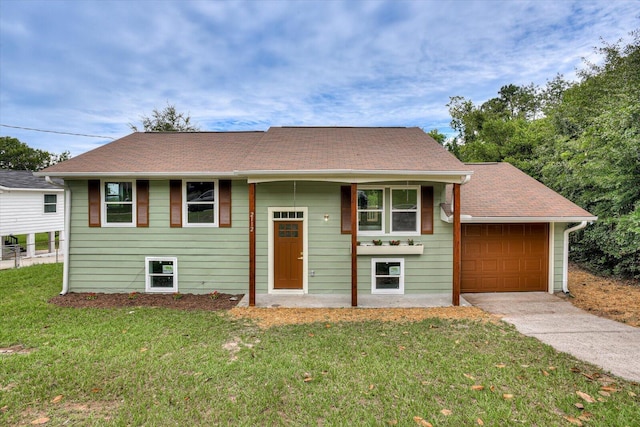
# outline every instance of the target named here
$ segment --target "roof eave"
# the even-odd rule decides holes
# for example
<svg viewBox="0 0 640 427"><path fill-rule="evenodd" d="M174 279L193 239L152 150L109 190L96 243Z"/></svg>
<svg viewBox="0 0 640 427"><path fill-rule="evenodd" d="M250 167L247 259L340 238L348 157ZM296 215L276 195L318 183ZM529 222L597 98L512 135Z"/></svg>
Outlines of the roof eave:
<svg viewBox="0 0 640 427"><path fill-rule="evenodd" d="M423 171L401 170L365 170L343 169L327 169L325 170L259 170L237 171L238 175L247 177L249 183L253 183L283 181L288 181L294 179L339 182L361 183L383 181L430 180L428 181L451 183L462 183L467 180L469 176L473 174L473 171Z"/></svg>

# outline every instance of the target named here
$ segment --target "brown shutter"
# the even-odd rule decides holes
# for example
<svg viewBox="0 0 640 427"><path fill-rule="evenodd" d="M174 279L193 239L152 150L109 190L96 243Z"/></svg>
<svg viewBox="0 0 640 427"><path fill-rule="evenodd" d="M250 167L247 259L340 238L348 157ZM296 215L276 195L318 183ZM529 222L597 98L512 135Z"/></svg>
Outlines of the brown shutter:
<svg viewBox="0 0 640 427"><path fill-rule="evenodd" d="M434 191L433 187L429 186L423 186L421 189L421 234L433 234L434 220Z"/></svg>
<svg viewBox="0 0 640 427"><path fill-rule="evenodd" d="M351 186L341 186L341 234L351 234Z"/></svg>
<svg viewBox="0 0 640 427"><path fill-rule="evenodd" d="M136 180L136 190L137 210L136 214L137 222L137 227L149 227L149 180Z"/></svg>
<svg viewBox="0 0 640 427"><path fill-rule="evenodd" d="M219 199L219 227L231 227L232 220L231 217L231 180L219 180L219 191L218 195Z"/></svg>
<svg viewBox="0 0 640 427"><path fill-rule="evenodd" d="M182 227L182 181L178 180L170 180L170 227Z"/></svg>
<svg viewBox="0 0 640 427"><path fill-rule="evenodd" d="M100 181L100 180L88 180L88 217L89 227L101 227L101 219L100 215L101 209Z"/></svg>

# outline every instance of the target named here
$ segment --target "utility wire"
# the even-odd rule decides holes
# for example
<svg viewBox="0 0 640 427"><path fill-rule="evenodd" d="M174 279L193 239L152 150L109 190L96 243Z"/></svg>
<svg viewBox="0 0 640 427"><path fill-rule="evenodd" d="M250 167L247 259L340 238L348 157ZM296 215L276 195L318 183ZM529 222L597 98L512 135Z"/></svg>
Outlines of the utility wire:
<svg viewBox="0 0 640 427"><path fill-rule="evenodd" d="M96 138L109 139L113 140L116 138L106 136L102 136L85 134L66 132L39 129L24 127L8 125L4 124L0 124L0 126L10 128L26 130L33 131L49 133L68 135L76 136L80 136Z"/></svg>

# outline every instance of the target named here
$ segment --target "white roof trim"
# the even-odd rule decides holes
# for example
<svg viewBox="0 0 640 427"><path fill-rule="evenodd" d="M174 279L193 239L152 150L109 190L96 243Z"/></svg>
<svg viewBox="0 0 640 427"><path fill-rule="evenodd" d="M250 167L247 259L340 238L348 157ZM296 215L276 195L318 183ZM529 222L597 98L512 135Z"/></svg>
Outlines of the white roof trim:
<svg viewBox="0 0 640 427"><path fill-rule="evenodd" d="M20 188L8 187L0 185L0 191L15 192L23 191L26 192L64 192L64 190L60 188Z"/></svg>
<svg viewBox="0 0 640 427"><path fill-rule="evenodd" d="M549 216L533 217L529 216L517 217L473 217L469 215L461 215L461 223L519 223L562 222L567 222L565 223L588 221L590 222L598 220L598 216L578 217L571 217L569 216L565 217ZM441 208L441 220L448 223L453 223L453 216L447 216Z"/></svg>

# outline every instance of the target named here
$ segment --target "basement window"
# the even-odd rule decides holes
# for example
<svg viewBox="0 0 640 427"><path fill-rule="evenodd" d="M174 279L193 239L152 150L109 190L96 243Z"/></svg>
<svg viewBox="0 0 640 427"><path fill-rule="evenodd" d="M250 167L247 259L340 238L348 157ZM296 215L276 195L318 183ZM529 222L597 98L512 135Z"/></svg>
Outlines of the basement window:
<svg viewBox="0 0 640 427"><path fill-rule="evenodd" d="M372 263L372 294L404 294L404 258L388 259L373 258L371 261Z"/></svg>
<svg viewBox="0 0 640 427"><path fill-rule="evenodd" d="M173 257L145 257L145 268L146 284L145 288L146 292L161 292L165 293L178 291L178 281L177 258Z"/></svg>

